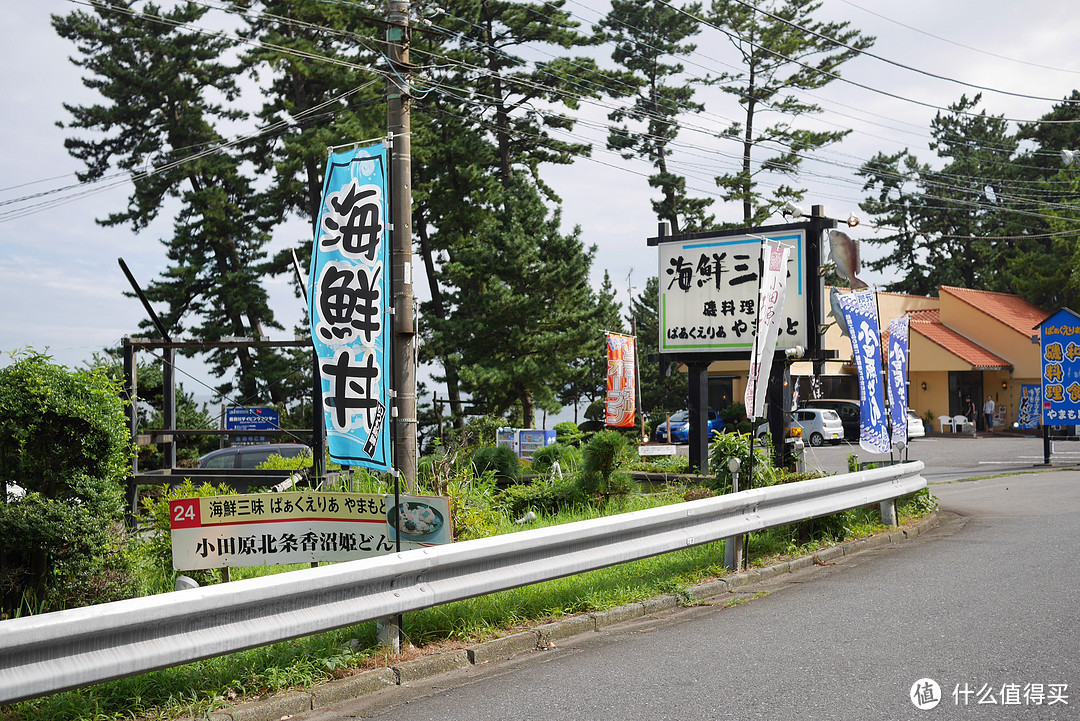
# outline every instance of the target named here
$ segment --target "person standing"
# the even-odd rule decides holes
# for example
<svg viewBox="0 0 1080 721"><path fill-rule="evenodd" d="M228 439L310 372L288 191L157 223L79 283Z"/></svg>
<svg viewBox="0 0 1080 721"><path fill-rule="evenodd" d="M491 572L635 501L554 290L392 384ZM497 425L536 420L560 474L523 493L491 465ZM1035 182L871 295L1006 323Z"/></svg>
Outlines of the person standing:
<svg viewBox="0 0 1080 721"><path fill-rule="evenodd" d="M983 411L986 429L988 431L992 431L993 425L993 416L995 409L995 404L991 395L988 395L983 407Z"/></svg>
<svg viewBox="0 0 1080 721"><path fill-rule="evenodd" d="M966 396L964 406L964 415L971 424L973 431L973 436L977 425L978 420L978 416L975 404L970 396Z"/></svg>

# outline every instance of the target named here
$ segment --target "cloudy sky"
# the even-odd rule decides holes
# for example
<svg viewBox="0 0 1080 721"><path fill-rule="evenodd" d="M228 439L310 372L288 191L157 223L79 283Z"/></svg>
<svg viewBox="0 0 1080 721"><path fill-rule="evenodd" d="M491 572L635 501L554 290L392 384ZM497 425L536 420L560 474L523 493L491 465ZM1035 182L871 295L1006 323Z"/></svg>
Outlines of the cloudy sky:
<svg viewBox="0 0 1080 721"><path fill-rule="evenodd" d="M62 102L89 104L96 98L81 85L79 71L67 59L74 49L51 30L50 13L65 14L86 6L59 0L6 2L2 16L0 117L4 124L0 173L0 366L10 362L8 353L27 346L51 353L58 362L76 366L135 331L144 314L138 300L122 295L129 287L116 259L123 257L140 283L145 285L167 266L160 240L170 229L166 220L137 235L125 228L100 228L94 219L123 207L131 186L122 181L110 188L68 189L79 166L62 147L65 133L55 122L69 119ZM1075 0L910 0L900 3L877 0L824 0L822 18L848 20L857 28L878 38L872 52L894 63L994 90L1059 99L1080 86L1080 57L1075 33L1080 26L1080 3ZM970 88L865 56L843 65L842 76L860 85L835 82L813 96L827 111L818 122L855 131L843 142L822 153L799 182L809 189L806 205L821 203L834 218L856 212L861 193L852 168L879 151L893 152L906 147L932 161L927 145L929 120ZM602 123L608 107L585 107L577 136L597 142L595 156L544 174L562 197L565 224L581 226L584 242L598 245L594 275L597 281L608 270L625 303L628 288L642 288L648 276L656 273L657 253L645 244L656 232L646 165L604 152ZM693 195L717 196L711 178L729 167L737 148L710 135L738 113L729 98L701 91L697 97L707 108L681 140L685 145L684 172ZM700 76L719 73L737 61L727 38L707 27L696 39L699 52L683 61L689 71ZM1051 102L986 91L983 106L991 113L1017 119L1035 119L1051 109ZM273 309L288 326L300 318L301 307L283 279L270 287ZM599 0L569 0L566 9L585 25L596 21L605 8ZM293 244L304 235L304 223L283 229L274 240L282 248ZM737 220L741 209L717 201L712 210L722 220ZM196 361L181 370L193 377L184 387L198 392L198 379L207 380ZM868 275L872 283L889 277Z"/></svg>

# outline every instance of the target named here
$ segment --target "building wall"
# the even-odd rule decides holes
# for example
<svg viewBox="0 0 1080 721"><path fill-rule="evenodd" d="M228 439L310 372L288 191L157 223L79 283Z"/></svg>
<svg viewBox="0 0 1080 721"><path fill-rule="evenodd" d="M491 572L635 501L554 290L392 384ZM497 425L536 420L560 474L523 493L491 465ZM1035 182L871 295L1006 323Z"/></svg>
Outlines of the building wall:
<svg viewBox="0 0 1080 721"><path fill-rule="evenodd" d="M1031 343L1030 336L1018 332L1010 326L996 319L981 309L977 308L945 291L941 295L941 303L940 310L942 323L1013 365L1015 376L1025 378L1038 377L1041 373L1040 346Z"/></svg>

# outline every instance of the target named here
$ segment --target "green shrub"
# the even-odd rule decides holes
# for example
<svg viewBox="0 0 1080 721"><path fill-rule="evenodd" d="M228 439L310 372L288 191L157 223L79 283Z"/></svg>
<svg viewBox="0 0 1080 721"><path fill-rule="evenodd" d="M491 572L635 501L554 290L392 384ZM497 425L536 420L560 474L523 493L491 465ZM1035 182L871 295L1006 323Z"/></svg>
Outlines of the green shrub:
<svg viewBox="0 0 1080 721"><path fill-rule="evenodd" d="M19 485L26 495L0 503L0 615L54 610L114 600L128 596L133 586L129 553L124 552L123 509L123 482L130 469L128 434L120 386L99 370L77 372L51 363L48 356L31 352L18 355L14 364L0 370L0 477L7 486Z"/></svg>
<svg viewBox="0 0 1080 721"><path fill-rule="evenodd" d="M578 446L584 438L584 435L576 424L570 421L563 421L555 425L556 437L557 442L564 445Z"/></svg>
<svg viewBox="0 0 1080 721"><path fill-rule="evenodd" d="M206 483L197 486L187 477L182 483L156 496L144 496L141 500L140 526L143 530L137 551L144 569L152 580L148 584L147 595L174 590L177 573L173 568L172 559L170 500L236 494L235 490L224 483L216 486ZM191 570L183 572L203 586L218 582L219 578L214 570Z"/></svg>
<svg viewBox="0 0 1080 721"><path fill-rule="evenodd" d="M498 533L501 519L495 501L498 492L495 483L495 473L491 471L478 475L471 465L456 467L444 485L444 494L449 497L453 522L454 540L464 540L492 536Z"/></svg>
<svg viewBox="0 0 1080 721"><path fill-rule="evenodd" d="M624 435L615 430L604 430L591 437L584 449L583 468L578 480L582 493L603 503L614 497L629 494L633 487L632 480L628 474L619 470L619 465L630 461L630 446Z"/></svg>
<svg viewBox="0 0 1080 721"><path fill-rule="evenodd" d="M680 474L685 474L689 472L689 458L673 454L672 456L649 456L637 458L628 465L628 470L653 473Z"/></svg>
<svg viewBox="0 0 1080 721"><path fill-rule="evenodd" d="M532 455L531 472L539 474L549 474L553 469L556 460L564 474L569 474L581 466L583 458L582 451L574 446L557 442L548 446L535 450Z"/></svg>
<svg viewBox="0 0 1080 721"><path fill-rule="evenodd" d="M737 428L739 423L745 419L746 413L745 403L736 402L719 411L721 418L725 423L725 427L728 432Z"/></svg>
<svg viewBox="0 0 1080 721"><path fill-rule="evenodd" d="M497 501L500 507L513 519L517 519L529 511L539 514L553 514L563 511L568 511L583 504L586 499L575 479L570 477L560 478L540 478L530 483L510 486L499 493Z"/></svg>
<svg viewBox="0 0 1080 721"><path fill-rule="evenodd" d="M484 447L492 447L496 445L497 433L498 429L510 425L509 420L496 416L488 415L469 419L464 429L448 428L443 439L446 446L457 449L462 458L468 458L478 449Z"/></svg>
<svg viewBox="0 0 1080 721"><path fill-rule="evenodd" d="M739 475L739 486L741 491L751 487L747 481L750 471L750 435L742 433L726 433L713 436L710 445L709 466L713 474L710 486L718 495L732 492L732 474L729 468L729 459L738 458L741 464ZM773 485L779 480L778 472L773 464L768 446L758 440L754 449L753 480L752 488Z"/></svg>
<svg viewBox="0 0 1080 721"><path fill-rule="evenodd" d="M938 499L930 493L929 489L925 488L914 493L903 496L897 499L898 508L901 515L918 516L922 516L937 510L938 506Z"/></svg>
<svg viewBox="0 0 1080 721"><path fill-rule="evenodd" d="M498 446L494 447L484 447L476 450L471 457L477 475L482 475L489 471L493 471L496 479L511 482L517 481L520 473L520 465L519 460L513 449L507 446Z"/></svg>

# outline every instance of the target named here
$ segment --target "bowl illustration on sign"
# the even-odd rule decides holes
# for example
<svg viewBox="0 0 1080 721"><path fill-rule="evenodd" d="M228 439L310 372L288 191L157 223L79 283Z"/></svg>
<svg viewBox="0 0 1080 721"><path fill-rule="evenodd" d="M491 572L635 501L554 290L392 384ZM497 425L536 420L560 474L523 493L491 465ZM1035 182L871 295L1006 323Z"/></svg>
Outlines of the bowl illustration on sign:
<svg viewBox="0 0 1080 721"><path fill-rule="evenodd" d="M422 502L402 501L399 506L396 515L392 507L387 513L388 523L398 532L402 540L422 541L429 540L442 530L444 520L440 511Z"/></svg>

